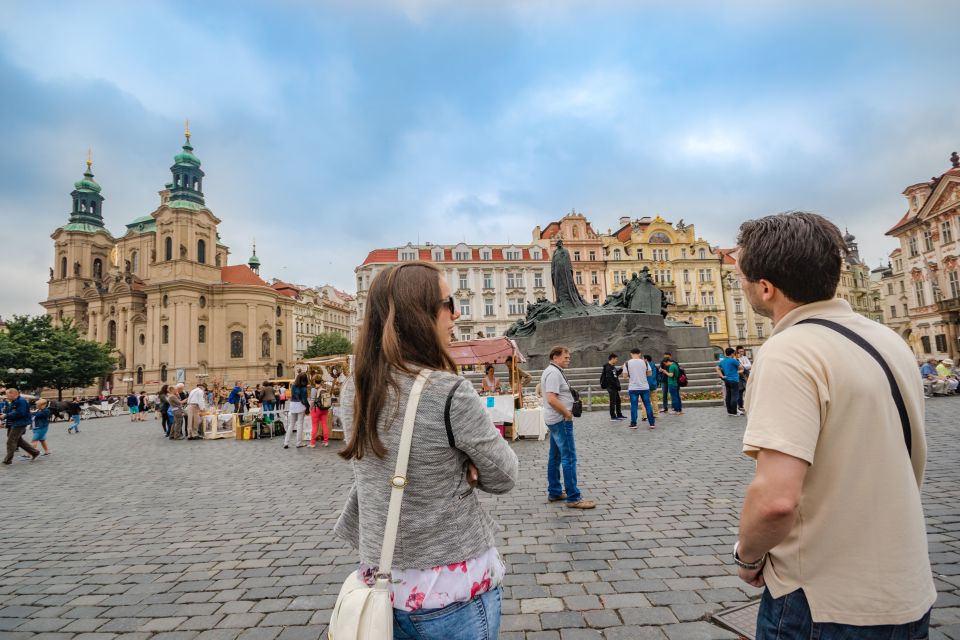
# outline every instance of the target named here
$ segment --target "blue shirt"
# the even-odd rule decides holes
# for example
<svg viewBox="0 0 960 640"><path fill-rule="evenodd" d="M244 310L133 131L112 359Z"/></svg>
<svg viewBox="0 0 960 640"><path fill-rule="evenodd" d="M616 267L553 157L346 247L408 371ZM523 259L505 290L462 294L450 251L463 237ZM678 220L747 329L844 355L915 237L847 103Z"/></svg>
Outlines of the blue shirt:
<svg viewBox="0 0 960 640"><path fill-rule="evenodd" d="M938 376L938 374L935 367L929 363L925 363L920 369L921 377L925 379L929 376Z"/></svg>
<svg viewBox="0 0 960 640"><path fill-rule="evenodd" d="M228 397L228 403L233 404L238 404L242 390L239 386L235 386L231 391Z"/></svg>
<svg viewBox="0 0 960 640"><path fill-rule="evenodd" d="M33 413L33 429L36 430L47 428L49 426L50 410L46 408Z"/></svg>
<svg viewBox="0 0 960 640"><path fill-rule="evenodd" d="M741 365L739 360L729 357L724 357L719 361L718 366L723 373L725 381L733 383L734 382L739 382L739 369Z"/></svg>
<svg viewBox="0 0 960 640"><path fill-rule="evenodd" d="M22 395L18 395L16 399L9 403L5 410L6 422L7 428L24 428L31 425L31 414L28 401Z"/></svg>

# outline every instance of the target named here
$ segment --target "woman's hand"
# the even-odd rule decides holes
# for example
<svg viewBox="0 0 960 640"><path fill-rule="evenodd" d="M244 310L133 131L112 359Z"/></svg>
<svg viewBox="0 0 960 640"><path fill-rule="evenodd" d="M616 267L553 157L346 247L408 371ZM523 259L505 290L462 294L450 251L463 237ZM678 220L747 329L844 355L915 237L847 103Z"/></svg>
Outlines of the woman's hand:
<svg viewBox="0 0 960 640"><path fill-rule="evenodd" d="M468 484L471 488L475 488L479 482L479 476L477 467L471 462L469 462L467 468L466 477Z"/></svg>

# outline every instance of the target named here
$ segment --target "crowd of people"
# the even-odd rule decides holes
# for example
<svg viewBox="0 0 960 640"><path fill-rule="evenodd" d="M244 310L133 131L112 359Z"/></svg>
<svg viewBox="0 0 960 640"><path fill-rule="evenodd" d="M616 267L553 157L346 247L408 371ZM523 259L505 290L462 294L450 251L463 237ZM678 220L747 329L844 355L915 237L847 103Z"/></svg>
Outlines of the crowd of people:
<svg viewBox="0 0 960 640"><path fill-rule="evenodd" d="M954 361L948 358L942 359L930 358L920 366L920 373L924 387L924 395L927 397L953 395L958 394L958 387L960 387L960 372L955 367Z"/></svg>

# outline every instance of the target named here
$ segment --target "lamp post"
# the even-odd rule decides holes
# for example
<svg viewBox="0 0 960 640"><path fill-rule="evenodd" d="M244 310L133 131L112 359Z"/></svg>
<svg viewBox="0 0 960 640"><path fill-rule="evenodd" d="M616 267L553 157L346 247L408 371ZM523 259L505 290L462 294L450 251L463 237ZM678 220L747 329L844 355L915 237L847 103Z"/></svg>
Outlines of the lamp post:
<svg viewBox="0 0 960 640"><path fill-rule="evenodd" d="M22 377L32 375L34 369L30 368L8 368L7 372L18 386L22 386L26 385L27 381L26 379L22 379Z"/></svg>
<svg viewBox="0 0 960 640"><path fill-rule="evenodd" d="M131 393L133 392L133 384L134 378L131 376L127 376L121 379L122 382L127 383L128 387L128 392Z"/></svg>

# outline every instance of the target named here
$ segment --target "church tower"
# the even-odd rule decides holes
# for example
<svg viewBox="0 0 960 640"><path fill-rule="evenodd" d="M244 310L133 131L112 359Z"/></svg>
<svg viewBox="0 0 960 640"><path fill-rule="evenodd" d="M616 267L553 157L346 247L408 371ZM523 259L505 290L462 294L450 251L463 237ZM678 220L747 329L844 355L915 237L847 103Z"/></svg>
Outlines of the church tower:
<svg viewBox="0 0 960 640"><path fill-rule="evenodd" d="M253 245L253 249L252 256L249 258L248 263L249 268L257 274L259 275L259 271L261 266L261 262L256 253L256 244L254 239Z"/></svg>
<svg viewBox="0 0 960 640"><path fill-rule="evenodd" d="M202 183L205 173L200 169L201 163L198 157L193 153L194 149L190 143L191 134L189 128L189 120L185 126L185 142L180 153L175 156L175 163L171 168L173 180L169 187L170 195L170 200L191 202L202 206L205 205L202 189Z"/></svg>

